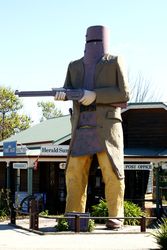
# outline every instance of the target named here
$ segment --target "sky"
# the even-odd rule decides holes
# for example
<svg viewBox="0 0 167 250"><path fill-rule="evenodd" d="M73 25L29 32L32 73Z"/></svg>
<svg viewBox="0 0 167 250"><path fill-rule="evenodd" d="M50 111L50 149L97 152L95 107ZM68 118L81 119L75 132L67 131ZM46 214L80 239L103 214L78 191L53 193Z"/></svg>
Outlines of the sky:
<svg viewBox="0 0 167 250"><path fill-rule="evenodd" d="M68 65L71 61L78 59L83 56L85 43L85 34L88 27L94 25L103 25L109 27L110 31L110 53L114 55L121 55L124 60L128 74L132 78L136 79L139 74L147 81L151 82L151 90L155 95L159 96L159 101L167 102L167 17L166 13L167 9L167 1L165 0L96 0L69 0L0 0L0 86L10 87L13 90L49 90L55 87L62 87L64 82ZM53 101L53 97L46 98L34 98L21 98L23 105L23 113L31 117L34 123L38 123L41 116L40 110L37 106L37 101ZM63 114L68 114L68 109L71 105L70 101L65 102L59 101L55 102L57 108L62 110Z"/></svg>

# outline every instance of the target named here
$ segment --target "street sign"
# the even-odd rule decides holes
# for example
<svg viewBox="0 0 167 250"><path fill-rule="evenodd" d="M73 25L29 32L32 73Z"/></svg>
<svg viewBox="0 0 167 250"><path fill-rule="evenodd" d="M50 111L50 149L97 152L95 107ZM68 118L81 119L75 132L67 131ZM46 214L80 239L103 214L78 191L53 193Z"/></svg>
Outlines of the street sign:
<svg viewBox="0 0 167 250"><path fill-rule="evenodd" d="M130 164L125 164L124 167L125 170L152 170L152 168L153 168L151 163L146 164L142 163L138 164L132 163Z"/></svg>
<svg viewBox="0 0 167 250"><path fill-rule="evenodd" d="M13 163L13 169L27 169L28 168L28 164L26 163Z"/></svg>
<svg viewBox="0 0 167 250"><path fill-rule="evenodd" d="M40 155L48 155L63 156L67 156L69 147L69 145L48 145L46 146L41 146L41 151Z"/></svg>
<svg viewBox="0 0 167 250"><path fill-rule="evenodd" d="M6 156L16 156L16 150L17 142L15 141L6 141L8 142L3 142L3 155Z"/></svg>

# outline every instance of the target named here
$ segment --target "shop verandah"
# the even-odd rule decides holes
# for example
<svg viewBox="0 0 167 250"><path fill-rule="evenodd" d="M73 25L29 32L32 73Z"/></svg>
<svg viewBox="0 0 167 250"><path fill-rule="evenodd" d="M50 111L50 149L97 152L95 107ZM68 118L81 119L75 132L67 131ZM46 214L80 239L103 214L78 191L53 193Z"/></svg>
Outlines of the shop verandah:
<svg viewBox="0 0 167 250"><path fill-rule="evenodd" d="M14 202L17 207L23 198L36 194L40 200L40 210L48 210L50 214L57 214L64 213L66 193L65 180L65 168L66 156L46 156L32 155L30 156L4 157L0 159L1 163L1 179L4 175L6 179L3 186L11 190L12 194L15 194L15 198ZM125 155L125 200L130 200L138 204L143 207L147 204L148 207L154 206L159 217L162 209L161 205L163 196L161 195L160 176L161 171L167 172L162 167L162 162L166 162L166 156L148 156L143 157L139 156ZM100 169L96 157L95 157L92 163L89 180L87 206L87 210L90 210L92 205L97 204L100 199L104 198L104 184ZM34 165L38 158L37 166ZM148 202L148 195L150 200ZM20 197L18 201L18 196Z"/></svg>

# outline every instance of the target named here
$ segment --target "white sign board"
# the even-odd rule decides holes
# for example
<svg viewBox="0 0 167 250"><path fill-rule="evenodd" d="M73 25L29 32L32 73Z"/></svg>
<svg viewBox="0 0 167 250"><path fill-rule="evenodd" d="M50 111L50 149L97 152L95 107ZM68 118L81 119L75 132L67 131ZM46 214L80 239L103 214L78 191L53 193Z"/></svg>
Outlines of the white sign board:
<svg viewBox="0 0 167 250"><path fill-rule="evenodd" d="M41 149L40 155L45 155L50 156L48 155L61 156L67 156L68 151L69 147L69 145L51 145L47 146L42 146Z"/></svg>
<svg viewBox="0 0 167 250"><path fill-rule="evenodd" d="M27 149L27 147L25 146L17 146L16 149L16 155L26 155Z"/></svg>
<svg viewBox="0 0 167 250"><path fill-rule="evenodd" d="M162 165L161 165L163 170L167 169L167 162L163 162Z"/></svg>
<svg viewBox="0 0 167 250"><path fill-rule="evenodd" d="M59 168L64 170L65 168L66 170L66 163L60 163L59 166Z"/></svg>
<svg viewBox="0 0 167 250"><path fill-rule="evenodd" d="M125 164L124 167L125 170L152 170L152 164L143 164L145 163L141 164L143 163L139 164L135 164L131 163L132 164Z"/></svg>
<svg viewBox="0 0 167 250"><path fill-rule="evenodd" d="M13 168L16 169L27 169L28 165L27 163L13 163Z"/></svg>

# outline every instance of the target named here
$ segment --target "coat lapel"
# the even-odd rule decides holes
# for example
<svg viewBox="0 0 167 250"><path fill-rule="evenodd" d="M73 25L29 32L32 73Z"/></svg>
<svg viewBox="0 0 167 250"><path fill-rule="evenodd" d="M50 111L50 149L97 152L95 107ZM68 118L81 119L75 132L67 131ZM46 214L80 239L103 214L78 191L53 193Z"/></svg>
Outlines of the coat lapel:
<svg viewBox="0 0 167 250"><path fill-rule="evenodd" d="M95 82L102 71L106 63L108 63L109 60L111 60L111 55L107 54L105 54L97 64L96 66L95 73ZM80 77L79 76L80 80L78 82L78 87L81 88L83 87L84 73L84 69L83 56L82 58L78 60L79 67L78 68L78 72L79 70L78 74Z"/></svg>
<svg viewBox="0 0 167 250"><path fill-rule="evenodd" d="M95 83L98 77L102 71L104 67L105 64L108 63L109 59L110 61L110 55L106 54L107 55L104 55L98 63L97 62L95 73Z"/></svg>

